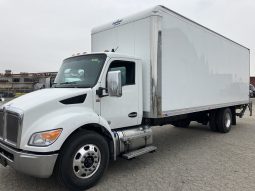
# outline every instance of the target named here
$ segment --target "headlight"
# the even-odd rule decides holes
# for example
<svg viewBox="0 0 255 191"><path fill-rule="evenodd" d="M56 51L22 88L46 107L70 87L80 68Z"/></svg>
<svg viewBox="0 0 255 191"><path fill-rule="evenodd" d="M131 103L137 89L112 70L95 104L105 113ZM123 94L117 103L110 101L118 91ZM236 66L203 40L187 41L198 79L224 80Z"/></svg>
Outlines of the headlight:
<svg viewBox="0 0 255 191"><path fill-rule="evenodd" d="M38 147L48 146L52 144L57 140L60 135L62 131L62 129L58 129L49 131L34 133L31 137L29 141L29 145L34 146L40 146Z"/></svg>

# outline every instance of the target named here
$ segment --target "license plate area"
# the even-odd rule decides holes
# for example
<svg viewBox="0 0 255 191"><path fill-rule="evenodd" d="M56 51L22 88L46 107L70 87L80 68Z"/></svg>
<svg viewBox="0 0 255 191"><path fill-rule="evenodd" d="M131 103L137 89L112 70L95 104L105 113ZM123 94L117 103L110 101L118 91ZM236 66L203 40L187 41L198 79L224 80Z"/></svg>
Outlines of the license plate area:
<svg viewBox="0 0 255 191"><path fill-rule="evenodd" d="M0 164L5 167L7 166L7 161L4 157L0 155Z"/></svg>

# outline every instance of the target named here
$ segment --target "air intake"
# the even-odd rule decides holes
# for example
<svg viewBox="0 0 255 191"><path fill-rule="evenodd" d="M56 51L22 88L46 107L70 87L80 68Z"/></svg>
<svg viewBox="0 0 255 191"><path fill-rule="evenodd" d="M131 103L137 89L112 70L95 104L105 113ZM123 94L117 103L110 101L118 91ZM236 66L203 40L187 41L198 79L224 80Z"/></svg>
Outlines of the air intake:
<svg viewBox="0 0 255 191"><path fill-rule="evenodd" d="M60 101L60 103L67 105L76 104L80 104L84 102L86 98L87 94L83 94L85 95L81 95L70 98Z"/></svg>

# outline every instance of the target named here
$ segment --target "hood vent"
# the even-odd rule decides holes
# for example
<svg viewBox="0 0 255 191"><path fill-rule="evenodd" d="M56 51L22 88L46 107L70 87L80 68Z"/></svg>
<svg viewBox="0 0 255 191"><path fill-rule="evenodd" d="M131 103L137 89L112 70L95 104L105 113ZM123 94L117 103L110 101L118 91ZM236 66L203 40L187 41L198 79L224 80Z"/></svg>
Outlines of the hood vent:
<svg viewBox="0 0 255 191"><path fill-rule="evenodd" d="M87 94L83 94L85 95L81 95L73 97L63 100L62 100L59 102L66 105L75 104L80 104L84 102L86 98Z"/></svg>

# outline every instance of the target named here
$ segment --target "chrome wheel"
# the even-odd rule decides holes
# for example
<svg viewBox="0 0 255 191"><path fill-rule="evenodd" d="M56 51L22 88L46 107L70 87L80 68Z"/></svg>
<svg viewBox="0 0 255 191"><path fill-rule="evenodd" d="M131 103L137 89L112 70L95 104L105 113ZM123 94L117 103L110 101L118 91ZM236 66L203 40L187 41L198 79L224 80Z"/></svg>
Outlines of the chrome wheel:
<svg viewBox="0 0 255 191"><path fill-rule="evenodd" d="M74 156L73 163L73 170L75 175L79 178L85 179L90 177L94 175L98 169L100 165L101 159L101 155L100 151L96 145L90 144L86 144L88 145L85 145L78 150Z"/></svg>
<svg viewBox="0 0 255 191"><path fill-rule="evenodd" d="M230 113L226 113L225 118L225 124L226 128L230 128L231 124L231 117Z"/></svg>

